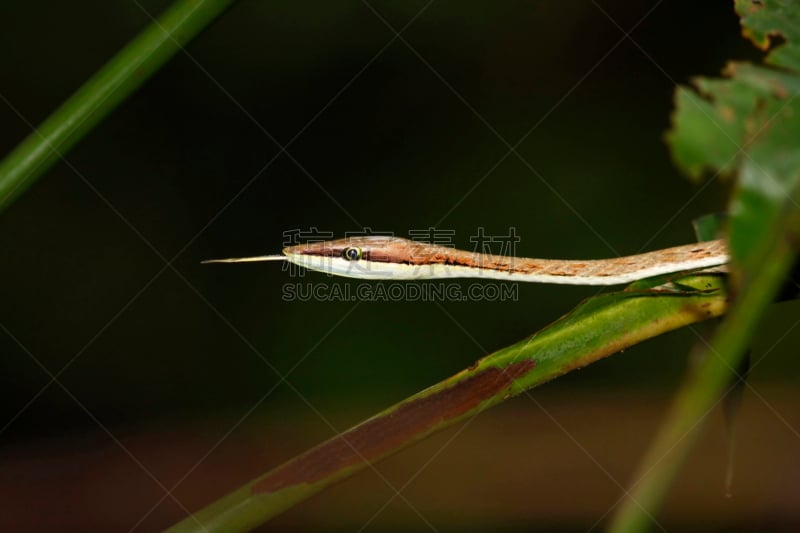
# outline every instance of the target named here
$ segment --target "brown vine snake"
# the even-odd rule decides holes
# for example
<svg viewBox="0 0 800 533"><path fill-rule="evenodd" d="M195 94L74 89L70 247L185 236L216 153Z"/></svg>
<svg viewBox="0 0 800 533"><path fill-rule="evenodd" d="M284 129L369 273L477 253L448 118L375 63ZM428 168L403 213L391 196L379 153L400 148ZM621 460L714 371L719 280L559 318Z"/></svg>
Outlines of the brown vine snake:
<svg viewBox="0 0 800 533"><path fill-rule="evenodd" d="M286 261L312 270L350 278L407 280L415 279L477 278L527 282L582 285L613 285L627 283L663 274L721 266L729 262L727 247L722 239L663 249L640 254L607 259L567 260L507 257L476 253L394 237L378 236L361 236L285 247L280 255L274 255L208 260L202 263L226 263L268 261Z"/></svg>

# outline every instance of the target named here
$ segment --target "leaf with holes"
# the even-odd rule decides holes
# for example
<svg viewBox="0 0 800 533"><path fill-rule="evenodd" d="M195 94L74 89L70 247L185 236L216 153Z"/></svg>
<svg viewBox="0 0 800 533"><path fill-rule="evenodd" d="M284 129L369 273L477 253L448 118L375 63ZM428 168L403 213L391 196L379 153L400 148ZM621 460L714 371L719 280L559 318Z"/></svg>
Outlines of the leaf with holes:
<svg viewBox="0 0 800 533"><path fill-rule="evenodd" d="M733 61L726 66L723 79L696 78L692 81L695 89L680 87L676 93L676 108L671 131L666 135L677 165L691 177L698 178L708 171L737 176L736 189L729 206L731 248L736 263L741 265L760 253L758 245L773 238L772 225L788 211L798 207L793 197L800 181L800 151L796 148L800 135L800 53L800 6L797 2L769 0L736 0L736 9L742 20L743 34L763 49L768 49L779 35L785 41L770 51L765 61L782 69Z"/></svg>
<svg viewBox="0 0 800 533"><path fill-rule="evenodd" d="M706 344L709 355L690 374L634 479L640 480L619 507L611 526L613 531L640 531L650 524L656 508L664 502L670 484L693 442L692 431L734 383L739 383L745 377L737 370L769 304L785 282L795 256L800 226L800 207L798 191L800 179L800 98L800 2L785 0L735 0L735 8L741 19L743 34L763 50L770 50L765 59L767 65L733 62L727 65L722 79L695 78L692 82L695 88L681 87L677 89L673 125L667 136L675 163L692 178L697 179L708 171L735 178L735 186L729 205L728 237L732 255L730 293L737 298L713 339ZM775 44L778 35L783 42Z"/></svg>

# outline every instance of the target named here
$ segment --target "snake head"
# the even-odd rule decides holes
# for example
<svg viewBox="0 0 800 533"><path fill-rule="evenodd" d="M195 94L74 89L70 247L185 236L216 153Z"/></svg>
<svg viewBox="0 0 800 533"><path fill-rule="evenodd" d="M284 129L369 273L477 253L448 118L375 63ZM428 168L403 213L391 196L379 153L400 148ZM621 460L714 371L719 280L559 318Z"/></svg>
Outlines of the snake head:
<svg viewBox="0 0 800 533"><path fill-rule="evenodd" d="M426 263L431 257L432 250L437 248L430 245L392 236L370 235L349 237L341 239L296 245L284 248L282 252L289 262L314 270L349 277L380 279L407 279L411 276L410 268Z"/></svg>

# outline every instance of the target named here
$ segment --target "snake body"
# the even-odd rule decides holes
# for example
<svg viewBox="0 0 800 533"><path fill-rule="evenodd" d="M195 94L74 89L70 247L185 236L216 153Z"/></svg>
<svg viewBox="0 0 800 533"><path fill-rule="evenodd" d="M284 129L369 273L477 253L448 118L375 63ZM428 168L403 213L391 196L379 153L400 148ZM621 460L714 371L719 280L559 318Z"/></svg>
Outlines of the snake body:
<svg viewBox="0 0 800 533"><path fill-rule="evenodd" d="M360 236L292 246L283 249L283 255L276 255L212 260L207 262L240 262L282 260L313 270L346 277L366 279L404 279L477 278L527 282L581 285L612 285L628 283L658 275L724 265L730 261L725 241L718 240L680 246L617 258L585 260L522 258L477 253L395 237L381 236Z"/></svg>

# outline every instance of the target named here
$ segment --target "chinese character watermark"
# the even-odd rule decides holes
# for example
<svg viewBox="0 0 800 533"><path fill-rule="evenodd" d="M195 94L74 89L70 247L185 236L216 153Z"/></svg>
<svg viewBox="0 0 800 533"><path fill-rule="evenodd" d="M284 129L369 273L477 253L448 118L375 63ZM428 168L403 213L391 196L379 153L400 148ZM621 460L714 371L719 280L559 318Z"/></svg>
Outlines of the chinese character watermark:
<svg viewBox="0 0 800 533"><path fill-rule="evenodd" d="M287 261L289 276L306 279L310 281L284 284L282 294L283 301L516 301L518 294L517 283L487 281L466 285L452 281L443 282L441 278L480 277L484 271L489 281L496 268L512 268L517 244L521 239L513 226L502 234L488 234L482 226L469 239L473 246L472 253L456 250L456 230L431 227L408 230L408 241L391 242L395 234L388 231L376 231L369 227L345 233L344 243L334 241L329 250L324 249L335 238L333 231L322 231L316 227L284 231L284 247L318 243L322 246L312 258L316 266L310 267L329 273L325 281L305 277L307 269ZM369 279L373 281L353 284L334 279L336 275L354 278ZM365 250L350 251L355 260L344 257L349 240L356 247L363 246Z"/></svg>

